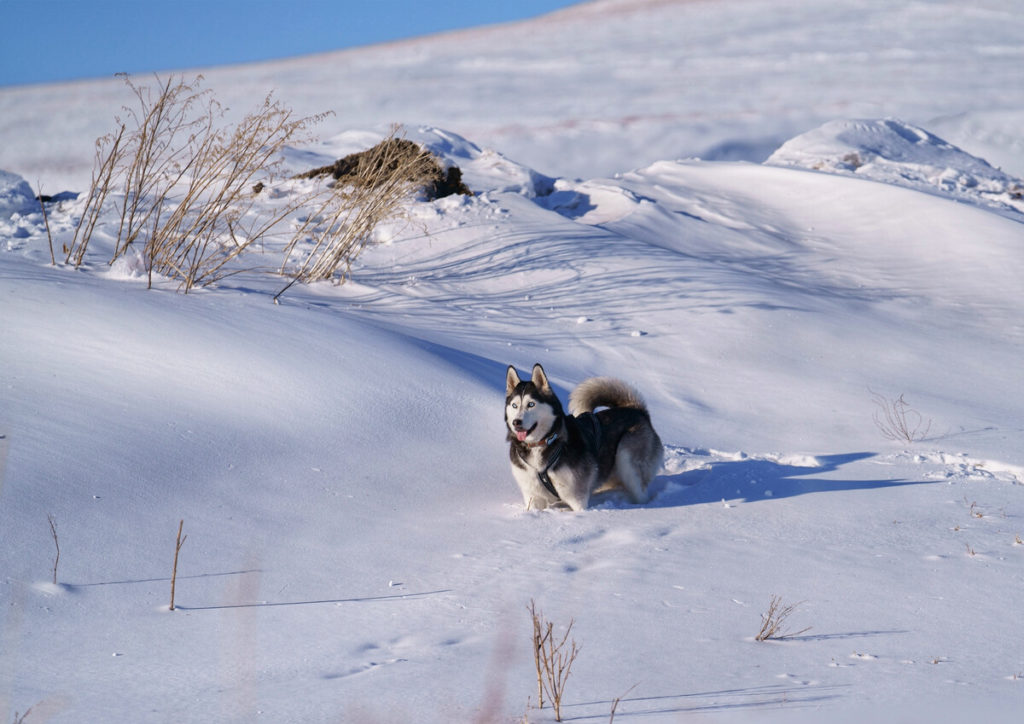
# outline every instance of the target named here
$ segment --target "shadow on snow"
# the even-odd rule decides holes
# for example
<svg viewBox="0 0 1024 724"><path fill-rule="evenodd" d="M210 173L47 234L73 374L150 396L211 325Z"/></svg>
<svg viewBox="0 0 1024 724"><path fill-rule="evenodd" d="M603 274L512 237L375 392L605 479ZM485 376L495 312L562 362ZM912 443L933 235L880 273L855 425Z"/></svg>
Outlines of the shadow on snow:
<svg viewBox="0 0 1024 724"><path fill-rule="evenodd" d="M724 501L759 502L816 493L839 492L876 489L921 484L934 481L895 479L839 479L823 477L837 471L846 465L873 457L876 453L856 452L816 457L818 466L801 466L754 458L712 461L698 469L656 477L650 487L652 498L650 502L640 507L659 508L685 506ZM595 503L619 507L632 507L622 493L614 491L596 496Z"/></svg>
<svg viewBox="0 0 1024 724"><path fill-rule="evenodd" d="M626 718L656 715L754 709L767 708L801 708L819 705L826 701L837 698L841 695L838 686L797 686L782 684L673 695L626 697L619 700L615 718ZM562 709L570 712L570 716L563 716L563 721L583 721L593 719L608 721L608 708L615 703L609 700L574 704L564 704ZM571 710L586 707L602 707L596 714L583 713L574 716Z"/></svg>

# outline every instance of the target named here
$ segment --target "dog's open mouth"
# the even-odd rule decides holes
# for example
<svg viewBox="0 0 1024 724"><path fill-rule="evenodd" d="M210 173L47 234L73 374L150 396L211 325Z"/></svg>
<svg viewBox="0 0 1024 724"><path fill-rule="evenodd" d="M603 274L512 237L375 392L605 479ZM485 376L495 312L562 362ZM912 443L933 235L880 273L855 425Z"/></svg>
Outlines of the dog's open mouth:
<svg viewBox="0 0 1024 724"><path fill-rule="evenodd" d="M528 436L536 427L536 422L531 428L527 429L516 429L516 436L519 442L524 442Z"/></svg>

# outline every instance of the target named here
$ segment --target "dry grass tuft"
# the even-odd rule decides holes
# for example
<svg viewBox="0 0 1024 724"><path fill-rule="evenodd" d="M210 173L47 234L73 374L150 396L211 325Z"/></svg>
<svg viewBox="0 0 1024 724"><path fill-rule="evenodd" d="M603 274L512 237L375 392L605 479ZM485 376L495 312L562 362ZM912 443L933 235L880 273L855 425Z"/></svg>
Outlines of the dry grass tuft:
<svg viewBox="0 0 1024 724"><path fill-rule="evenodd" d="M876 426L887 439L900 442L913 443L925 439L930 431L931 420L925 420L921 414L907 403L902 394L892 401L882 395L872 391L871 395L875 404L878 408L872 416Z"/></svg>
<svg viewBox="0 0 1024 724"><path fill-rule="evenodd" d="M760 629L755 638L756 641L781 640L799 635L808 631L810 627L805 628L795 632L790 632L785 630L786 621L803 602L787 605L783 604L781 597L773 594L767 612L762 614L762 621Z"/></svg>

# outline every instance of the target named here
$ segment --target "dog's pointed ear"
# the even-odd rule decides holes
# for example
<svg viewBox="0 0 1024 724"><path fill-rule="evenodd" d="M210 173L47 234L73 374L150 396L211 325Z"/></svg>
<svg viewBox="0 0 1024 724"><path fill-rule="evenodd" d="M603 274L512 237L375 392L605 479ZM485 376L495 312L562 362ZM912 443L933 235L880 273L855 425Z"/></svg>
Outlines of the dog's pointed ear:
<svg viewBox="0 0 1024 724"><path fill-rule="evenodd" d="M515 388L519 385L521 381L516 370L515 370L514 366L510 365L507 370L506 387L506 396L510 395Z"/></svg>
<svg viewBox="0 0 1024 724"><path fill-rule="evenodd" d="M536 387L542 391L546 392L550 392L551 390L547 377L541 365L538 363L533 367L531 380Z"/></svg>

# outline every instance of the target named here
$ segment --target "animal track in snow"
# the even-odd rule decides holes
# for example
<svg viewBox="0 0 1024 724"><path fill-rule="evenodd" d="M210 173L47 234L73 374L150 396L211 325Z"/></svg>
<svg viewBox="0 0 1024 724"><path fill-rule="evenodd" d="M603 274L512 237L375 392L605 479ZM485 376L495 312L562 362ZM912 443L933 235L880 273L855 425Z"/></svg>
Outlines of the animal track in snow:
<svg viewBox="0 0 1024 724"><path fill-rule="evenodd" d="M406 659L398 658L393 658L380 661L371 661L350 668L344 671L335 673L326 674L322 677L327 680L332 680L346 678L371 671L379 667L407 661Z"/></svg>
<svg viewBox="0 0 1024 724"><path fill-rule="evenodd" d="M890 464L912 462L929 469L924 473L925 477L936 479L994 480L1017 485L1024 485L1024 467L999 461L973 458L964 453L950 453L939 451L924 453L913 453L904 451L878 460L879 464Z"/></svg>

